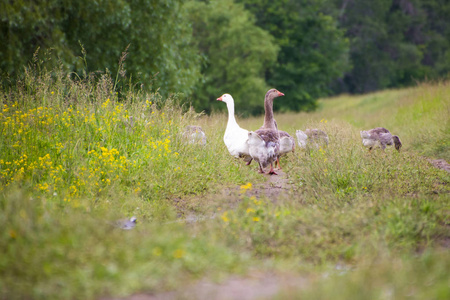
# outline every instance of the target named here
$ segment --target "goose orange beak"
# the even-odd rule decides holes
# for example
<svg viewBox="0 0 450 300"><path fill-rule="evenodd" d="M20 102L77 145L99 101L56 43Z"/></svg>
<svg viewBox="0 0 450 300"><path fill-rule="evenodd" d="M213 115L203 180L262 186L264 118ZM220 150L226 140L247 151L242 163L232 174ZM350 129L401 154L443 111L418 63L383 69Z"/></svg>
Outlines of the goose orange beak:
<svg viewBox="0 0 450 300"><path fill-rule="evenodd" d="M279 91L276 92L278 92L278 96L285 96L285 94Z"/></svg>
<svg viewBox="0 0 450 300"><path fill-rule="evenodd" d="M219 97L218 99L217 97L217 101L223 101L222 98L223 97Z"/></svg>

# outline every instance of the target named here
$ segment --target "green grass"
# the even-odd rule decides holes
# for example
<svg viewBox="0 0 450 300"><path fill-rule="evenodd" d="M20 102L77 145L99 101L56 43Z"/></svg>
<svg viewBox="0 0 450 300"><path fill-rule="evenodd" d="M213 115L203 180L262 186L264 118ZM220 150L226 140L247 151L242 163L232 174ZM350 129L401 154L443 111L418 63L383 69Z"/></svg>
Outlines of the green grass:
<svg viewBox="0 0 450 300"><path fill-rule="evenodd" d="M264 183L267 177L258 174L256 164L249 166L229 156L222 139L227 120L226 115L203 116L178 105L175 97L167 99L132 88L119 98L111 79L105 75L95 80L87 78L74 81L57 70L50 72L29 71L16 87L1 90L0 130L2 134L0 146L0 227L0 297L7 299L97 299L103 296L125 296L142 291L155 293L188 286L203 278L219 281L231 275L244 275L253 270L297 273L311 281L311 286L300 290L285 291L280 298L336 298L336 289L342 290L338 298L378 299L383 297L423 299L447 299L450 292L448 287L449 195L449 173L433 167L426 158L449 158L449 83L425 84L412 88L352 97L344 96L320 101L320 109L313 113L275 115L279 128L294 135L296 129L319 128L329 133L330 143L328 147L306 152L298 149L281 160L292 189L274 201L263 196L250 196L250 190ZM404 146L399 154L394 150L368 152L361 143L358 131L382 125L401 137ZM205 146L186 143L181 136L186 125L201 125L209 139ZM138 225L133 231L123 231L111 225L114 220L137 215ZM262 118L238 119L242 127L255 130L262 124ZM181 221L192 214L200 220L192 223ZM336 272L336 265L345 265L347 272Z"/></svg>
<svg viewBox="0 0 450 300"><path fill-rule="evenodd" d="M325 272L317 279L313 280L307 289L300 290L290 289L279 294L275 299L394 299L448 299L450 295L448 284L448 275L449 261L448 256L442 253L426 252L417 257L385 257L370 261L354 270L331 269Z"/></svg>
<svg viewBox="0 0 450 300"><path fill-rule="evenodd" d="M341 96L319 101L319 110L313 113L287 114L276 116L281 129L294 133L296 129L304 129L312 126L326 130L329 122L334 121L352 125L354 133L358 136L353 137L359 141L359 131L379 127L384 127L400 137L406 151L410 150L428 157L441 158L450 160L449 142L450 137L450 86L447 81L433 84L422 84L414 88L383 91L365 95L355 96ZM253 119L244 124L250 127L258 126Z"/></svg>

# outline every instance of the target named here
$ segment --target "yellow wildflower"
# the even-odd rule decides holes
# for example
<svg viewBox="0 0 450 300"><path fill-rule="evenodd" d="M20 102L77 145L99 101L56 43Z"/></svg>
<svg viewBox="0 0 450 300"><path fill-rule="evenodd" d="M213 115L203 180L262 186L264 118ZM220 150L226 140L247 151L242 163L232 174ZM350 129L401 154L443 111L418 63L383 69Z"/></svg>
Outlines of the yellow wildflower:
<svg viewBox="0 0 450 300"><path fill-rule="evenodd" d="M224 222L229 222L229 219L227 215L228 215L228 213L226 210L222 215L221 217Z"/></svg>
<svg viewBox="0 0 450 300"><path fill-rule="evenodd" d="M155 247L152 251L153 255L157 256L161 256L162 252L161 248L157 247Z"/></svg>
<svg viewBox="0 0 450 300"><path fill-rule="evenodd" d="M177 249L176 251L175 249L174 256L174 257L178 259L184 256L185 252L183 249Z"/></svg>
<svg viewBox="0 0 450 300"><path fill-rule="evenodd" d="M241 189L241 193L245 193L247 190L251 190L252 188L252 184L250 183L245 184L247 185L241 185L240 188Z"/></svg>

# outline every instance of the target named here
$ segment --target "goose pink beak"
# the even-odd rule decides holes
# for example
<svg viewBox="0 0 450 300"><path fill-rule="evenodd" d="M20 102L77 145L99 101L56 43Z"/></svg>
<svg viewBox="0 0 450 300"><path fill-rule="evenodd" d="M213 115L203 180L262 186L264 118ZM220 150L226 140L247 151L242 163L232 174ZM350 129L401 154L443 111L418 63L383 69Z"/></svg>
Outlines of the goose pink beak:
<svg viewBox="0 0 450 300"><path fill-rule="evenodd" d="M279 96L285 96L285 94L279 91L277 91Z"/></svg>
<svg viewBox="0 0 450 300"><path fill-rule="evenodd" d="M222 98L223 97L219 97L218 99L217 97L217 101L223 101Z"/></svg>

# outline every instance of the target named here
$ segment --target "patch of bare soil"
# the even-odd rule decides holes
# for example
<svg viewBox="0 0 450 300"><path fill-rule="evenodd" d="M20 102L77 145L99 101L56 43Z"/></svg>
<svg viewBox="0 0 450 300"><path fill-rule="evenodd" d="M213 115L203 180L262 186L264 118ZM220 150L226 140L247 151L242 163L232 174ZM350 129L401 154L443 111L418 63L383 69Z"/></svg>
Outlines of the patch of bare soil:
<svg viewBox="0 0 450 300"><path fill-rule="evenodd" d="M264 175L267 179L264 183L258 184L253 185L251 190L246 191L246 195L250 197L254 196L258 198L266 198L274 202L288 198L295 192L295 188L291 181L285 172L281 170L276 170L278 175Z"/></svg>
<svg viewBox="0 0 450 300"><path fill-rule="evenodd" d="M294 291L305 287L309 281L307 278L295 275L254 272L244 277L240 277L232 276L225 281L220 283L214 282L208 279L204 279L191 286L181 288L177 290L155 294L146 294L144 293L132 295L124 298L104 298L101 300L165 300L186 299L207 300L211 299L222 300L237 299L242 300L265 299L269 299L274 297L281 292ZM223 189L213 196L210 195L203 199L198 200L201 206L205 205L210 207L209 212L205 215L205 211L201 214L190 211L188 205L181 200L176 200L174 204L180 208L179 222L196 223L203 220L215 218L218 215L217 210L226 209L232 209L237 206L242 199L242 189L238 186ZM281 170L277 170L278 175L264 175L267 179L264 183L252 185L252 188L245 191L245 195L250 197L255 196L258 198L267 198L274 202L285 200L294 197L302 197L296 192L295 187L285 172ZM436 167L450 172L450 164L441 158L436 160L428 160ZM450 241L446 238L442 243L444 248L448 248Z"/></svg>
<svg viewBox="0 0 450 300"><path fill-rule="evenodd" d="M241 300L264 299L271 299L279 293L299 289L306 286L308 282L306 278L285 275L264 273L257 273L245 278L233 277L222 283L215 283L205 279L190 287L177 291L166 292L158 294L137 294L124 298L111 298L102 300L166 300L185 299L208 300L212 299L219 300L224 300L237 299Z"/></svg>
<svg viewBox="0 0 450 300"><path fill-rule="evenodd" d="M429 159L428 161L431 163L437 168L445 170L448 172L450 172L450 164L443 159L437 159L433 160Z"/></svg>
<svg viewBox="0 0 450 300"><path fill-rule="evenodd" d="M175 199L173 204L178 208L178 222L194 223L208 219L212 219L223 213L223 211L236 208L242 200L244 195L248 197L256 196L259 199L264 198L274 202L292 199L295 194L296 199L302 196L296 192L295 186L291 181L287 174L281 170L276 170L278 175L263 175L267 180L262 183L255 184L249 189L244 190L239 186L226 187L213 194L197 197L194 199Z"/></svg>
<svg viewBox="0 0 450 300"><path fill-rule="evenodd" d="M265 299L272 298L281 292L292 291L306 286L308 279L296 275L267 273L263 273L259 271L255 271L244 277L232 276L223 282L217 283L205 278L193 285L186 287L181 287L177 290L155 294L146 294L144 293L132 295L124 298L102 298L102 300L163 300L186 299L206 300L213 299L222 300L237 299L242 300ZM276 170L278 175L260 175L268 178L265 182L258 184L254 184L251 189L243 190L240 186L236 186L220 190L213 196L209 195L202 199L198 199L196 206L209 206L201 213L197 213L189 209L189 204L185 203L180 199L175 200L175 205L180 209L179 222L191 223L195 223L214 218L221 214L223 210L235 208L242 200L243 194L248 197L255 196L258 198L266 198L275 202L291 198L295 192L294 186L285 172L281 170Z"/></svg>

